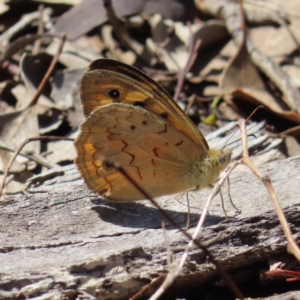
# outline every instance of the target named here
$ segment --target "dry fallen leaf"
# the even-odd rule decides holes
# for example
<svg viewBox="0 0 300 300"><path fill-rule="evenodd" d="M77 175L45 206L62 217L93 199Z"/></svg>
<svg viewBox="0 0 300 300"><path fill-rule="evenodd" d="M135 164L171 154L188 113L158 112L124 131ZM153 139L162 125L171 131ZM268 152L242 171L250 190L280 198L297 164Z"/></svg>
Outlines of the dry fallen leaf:
<svg viewBox="0 0 300 300"><path fill-rule="evenodd" d="M234 103L242 108L244 101L252 104L252 110L257 106L262 105L267 109L278 115L280 117L298 124L300 123L300 116L289 108L279 97L275 98L267 89L266 83L264 82L259 74L257 67L253 64L245 44L243 44L238 51L237 55L230 61L228 67L224 71L223 77L220 83L220 88L223 94L230 95L233 97L225 97L226 101L232 104Z"/></svg>

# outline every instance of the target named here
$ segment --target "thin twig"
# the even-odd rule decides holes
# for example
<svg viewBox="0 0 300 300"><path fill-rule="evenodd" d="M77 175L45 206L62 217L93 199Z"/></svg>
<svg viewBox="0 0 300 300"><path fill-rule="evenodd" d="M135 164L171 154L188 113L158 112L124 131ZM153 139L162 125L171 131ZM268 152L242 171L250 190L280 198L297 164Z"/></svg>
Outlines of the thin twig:
<svg viewBox="0 0 300 300"><path fill-rule="evenodd" d="M243 43L245 43L246 37L246 25L245 18L246 20L245 12L243 6L243 0L238 0L238 2L240 13L239 11L241 18L241 31L243 35Z"/></svg>
<svg viewBox="0 0 300 300"><path fill-rule="evenodd" d="M46 38L51 39L56 38L60 38L61 36L62 35L59 36L56 34L53 34L45 33L41 35L39 34L28 34L24 36L18 38L12 42L10 44L1 54L0 57L0 66L5 69L10 62L7 62L13 55L24 48L28 45L34 43L36 40Z"/></svg>
<svg viewBox="0 0 300 300"><path fill-rule="evenodd" d="M16 150L14 154L11 158L4 172L2 182L0 186L0 196L1 198L2 194L5 184L7 175L8 175L9 170L11 167L15 159L25 145L30 142L34 141L47 140L47 141L52 140L50 141L57 140L64 140L75 141L73 140L75 139L66 137L48 136L38 136L40 137L35 137L27 139L21 144L19 146Z"/></svg>
<svg viewBox="0 0 300 300"><path fill-rule="evenodd" d="M173 259L173 258L170 246L168 240L166 232L166 228L165 223L166 222L162 221L162 227L164 239L166 249L167 257L167 264L170 268L171 263L172 265Z"/></svg>
<svg viewBox="0 0 300 300"><path fill-rule="evenodd" d="M273 270L267 271L263 273L263 278L271 278L280 276L281 277L292 277L285 280L290 282L295 281L300 281L300 272L296 271L294 271L281 269L279 270Z"/></svg>
<svg viewBox="0 0 300 300"><path fill-rule="evenodd" d="M250 159L248 151L247 141L247 137L245 125L245 120L241 119L238 122L238 126L240 127L242 138L243 152L243 156L242 160L244 164L248 166L251 170L263 183L265 185L270 197L273 204L286 238L288 242L288 252L292 253L300 262L300 252L296 242L293 237L287 221L278 201L278 199L272 184L270 178L263 176L261 172L255 167Z"/></svg>
<svg viewBox="0 0 300 300"><path fill-rule="evenodd" d="M196 97L195 93L194 95L193 93L188 99L188 104L185 110L185 114L189 114L188 113L195 101Z"/></svg>
<svg viewBox="0 0 300 300"><path fill-rule="evenodd" d="M24 28L34 21L40 18L40 13L35 11L35 12L28 14L27 14L23 17L21 19L2 34L0 36L0 47L1 53L5 47L6 48L13 36L14 36ZM53 10L50 8L46 8L43 15L45 19L49 19L51 14Z"/></svg>
<svg viewBox="0 0 300 300"><path fill-rule="evenodd" d="M115 165L112 161L105 161L109 164L114 166L129 182L135 186L137 190L157 208L160 212L171 224L185 235L190 241L178 266L172 272L168 273L166 279L158 290L152 296L150 300L158 299L164 292L174 281L179 274L183 267L188 255L189 249L195 244L201 249L214 265L233 292L236 297L243 299L243 295L241 293L238 288L222 266L216 261L208 249L202 245L202 243L197 240L200 231L203 225L206 216L208 211L208 207L213 199L218 193L221 185L234 168L230 169L228 166L226 176L222 176L214 187L212 192L206 204L206 206L202 214L193 236L191 236L188 232L183 230L180 225L178 225L168 213L160 207L160 205L142 188L139 185L131 176L129 176L123 168ZM235 166L239 163L237 162L230 164Z"/></svg>
<svg viewBox="0 0 300 300"><path fill-rule="evenodd" d="M179 72L178 77L177 85L176 85L174 97L173 97L176 102L182 89L186 74L189 72L195 61L197 57L199 48L201 44L201 40L196 40L195 45L193 41L193 36L191 36L191 40L189 52L189 58L186 65L184 69Z"/></svg>
<svg viewBox="0 0 300 300"><path fill-rule="evenodd" d="M149 290L153 290L156 289L162 284L166 277L166 275L162 275L152 280L151 283L150 283L142 288L140 291L130 298L130 300L133 300L144 299L147 294Z"/></svg>
<svg viewBox="0 0 300 300"><path fill-rule="evenodd" d="M61 53L66 39L66 35L63 35L61 38L58 49L55 55L52 60L50 65L39 86L34 96L27 107L32 106L36 104L45 86L51 75L58 60Z"/></svg>
<svg viewBox="0 0 300 300"><path fill-rule="evenodd" d="M43 19L44 9L44 5L40 5L38 9L39 13L38 31L37 34L42 35L44 32L44 24ZM41 43L41 39L37 39L34 44L32 52L35 55L39 53L40 53Z"/></svg>
<svg viewBox="0 0 300 300"><path fill-rule="evenodd" d="M35 154L37 153L30 154L22 152L20 152L19 155L20 155L43 166L47 168L52 168L59 167L59 165L50 162L46 160L44 156L40 154ZM0 141L0 149L2 149L13 153L17 150L2 144Z"/></svg>
<svg viewBox="0 0 300 300"><path fill-rule="evenodd" d="M189 250L192 248L194 243L198 246L199 242L196 241L202 228L208 212L208 208L210 207L211 203L214 198L219 192L221 186L226 179L236 166L241 163L241 159L233 162L229 165L224 173L220 178L214 187L207 200L199 221L195 230L192 237L189 242L183 254L177 269L176 268L176 272L168 273L167 277L162 285L150 299L151 300L157 300L164 292L174 281L179 274L183 267L189 254ZM231 289L238 298L242 299L244 298L238 288L235 284L230 277L219 263L215 264L217 261L212 261L222 276L226 281Z"/></svg>
<svg viewBox="0 0 300 300"><path fill-rule="evenodd" d="M39 86L35 94L30 102L27 107L27 108L36 104L44 88L52 73L61 53L63 48L64 43L66 39L66 35L62 35L60 43L57 52L53 58L50 65ZM0 197L1 197L5 183L6 178L10 168L15 158L24 146L26 144L31 141L42 140L51 140L51 139L51 137L36 137L34 138L28 139L21 144L11 159L4 173L2 184L0 186ZM52 140L73 140L73 139L61 137L55 137Z"/></svg>
<svg viewBox="0 0 300 300"><path fill-rule="evenodd" d="M126 29L126 28L121 20L116 16L111 0L103 0L104 7L106 8L107 13L107 17L114 30L114 31L120 42L120 43L128 49L132 51L136 54L136 56L142 59L141 55L142 49L141 45L139 45L131 40Z"/></svg>
<svg viewBox="0 0 300 300"><path fill-rule="evenodd" d="M288 14L296 17L300 17L300 13L291 6L290 9L288 6L284 5L284 2L281 3L283 4L282 6L277 4L276 2L274 3L266 1L259 1L247 0L243 0L245 3L250 4L254 6L258 6L259 8L263 8L263 9L267 8L271 10L275 11L279 14L283 12L283 11Z"/></svg>

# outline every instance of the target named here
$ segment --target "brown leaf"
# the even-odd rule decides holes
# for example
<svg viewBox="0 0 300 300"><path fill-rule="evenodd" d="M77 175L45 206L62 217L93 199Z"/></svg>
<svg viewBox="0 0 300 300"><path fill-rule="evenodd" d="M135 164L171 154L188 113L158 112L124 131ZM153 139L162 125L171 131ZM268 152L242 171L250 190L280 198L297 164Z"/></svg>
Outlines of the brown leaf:
<svg viewBox="0 0 300 300"><path fill-rule="evenodd" d="M107 14L102 0L91 0L89 1L82 1L82 3L72 8L59 18L55 26L55 31L58 33L65 33L70 40L73 40L86 33L98 26L101 25L107 21ZM194 5L192 0L179 1L173 0L113 0L112 3L115 11L119 18L138 14L142 12L146 14L160 13L166 18L176 20L182 20L187 17L191 18L194 11L190 9Z"/></svg>
<svg viewBox="0 0 300 300"><path fill-rule="evenodd" d="M261 78L256 67L252 62L245 45L243 44L236 55L229 63L228 67L224 71L223 78L219 84L223 94L232 95L235 103L240 102L238 106L242 108L243 102L247 102L255 106L263 105L268 109L282 118L289 120L298 124L300 123L300 116L295 112L290 110L284 102L279 99L272 96L267 90L265 84ZM232 104L233 104L232 97L225 97L225 100Z"/></svg>
<svg viewBox="0 0 300 300"><path fill-rule="evenodd" d="M0 139L2 143L15 150L22 142L28 138L39 135L38 122L36 112L36 107L34 106L10 113L0 115ZM3 172L9 161L12 155L12 154L4 150L0 150L0 171ZM21 164L24 162L24 158L18 156L15 162L12 167L11 172L20 172L24 170L24 166L19 164ZM28 151L38 153L40 152L40 142L33 142L28 144L24 147L24 151Z"/></svg>

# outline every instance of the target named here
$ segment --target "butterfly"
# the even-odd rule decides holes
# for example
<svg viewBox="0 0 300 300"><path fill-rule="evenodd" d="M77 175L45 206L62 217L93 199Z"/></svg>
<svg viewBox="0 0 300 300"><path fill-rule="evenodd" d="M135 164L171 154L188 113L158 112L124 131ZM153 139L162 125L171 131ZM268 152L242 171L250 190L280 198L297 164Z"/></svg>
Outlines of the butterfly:
<svg viewBox="0 0 300 300"><path fill-rule="evenodd" d="M130 177L134 179L151 197L155 197L182 192L189 190L200 189L213 185L219 177L220 172L226 168L231 158L231 152L210 149L203 135L172 98L162 87L147 75L136 68L111 59L99 59L92 62L83 77L80 84L80 95L82 103L84 117L75 145L77 152L75 163L86 184L91 190L100 194L108 201L121 202L127 202L145 199L143 195L109 161L120 165Z"/></svg>

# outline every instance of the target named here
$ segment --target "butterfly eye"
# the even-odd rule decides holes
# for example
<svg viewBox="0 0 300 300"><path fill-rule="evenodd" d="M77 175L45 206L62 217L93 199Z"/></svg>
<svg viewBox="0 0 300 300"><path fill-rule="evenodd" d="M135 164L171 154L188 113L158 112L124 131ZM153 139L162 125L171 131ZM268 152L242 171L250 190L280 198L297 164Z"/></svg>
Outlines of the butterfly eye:
<svg viewBox="0 0 300 300"><path fill-rule="evenodd" d="M147 120L143 120L142 123L142 125L147 126L148 125L148 121Z"/></svg>
<svg viewBox="0 0 300 300"><path fill-rule="evenodd" d="M103 165L103 166L106 170L110 170L114 167L113 166L112 164L108 162L104 162Z"/></svg>
<svg viewBox="0 0 300 300"><path fill-rule="evenodd" d="M111 98L119 98L120 96L120 91L116 89L113 89L109 91L108 94Z"/></svg>
<svg viewBox="0 0 300 300"><path fill-rule="evenodd" d="M228 155L227 153L227 155L223 153L220 153L218 156L218 160L221 165L228 164L228 163L230 160L231 154Z"/></svg>
<svg viewBox="0 0 300 300"><path fill-rule="evenodd" d="M135 125L131 125L130 128L130 130L134 131L136 128L136 126Z"/></svg>
<svg viewBox="0 0 300 300"><path fill-rule="evenodd" d="M225 163L226 162L226 158L224 154L222 153L218 156L218 160L221 165Z"/></svg>

